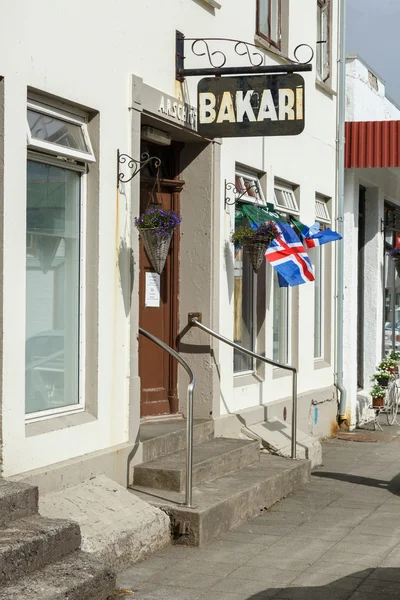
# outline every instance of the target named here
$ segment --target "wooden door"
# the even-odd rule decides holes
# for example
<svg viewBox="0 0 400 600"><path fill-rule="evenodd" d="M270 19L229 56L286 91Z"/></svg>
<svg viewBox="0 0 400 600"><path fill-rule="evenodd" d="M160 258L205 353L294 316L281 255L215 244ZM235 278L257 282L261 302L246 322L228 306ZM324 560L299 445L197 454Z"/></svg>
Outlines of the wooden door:
<svg viewBox="0 0 400 600"><path fill-rule="evenodd" d="M140 327L151 333L175 349L178 330L179 270L179 228L173 235L167 260L163 271L160 276L160 295L158 307L146 306L146 274L154 273L142 243L140 241L139 320ZM168 353L146 338L139 336L139 373L141 380L141 417L173 414L179 411L179 403L177 393L177 363ZM180 210L180 192L182 188L183 182L172 180L160 180L161 186L157 198L163 209ZM141 180L141 214L149 204L149 197L155 184L151 181Z"/></svg>

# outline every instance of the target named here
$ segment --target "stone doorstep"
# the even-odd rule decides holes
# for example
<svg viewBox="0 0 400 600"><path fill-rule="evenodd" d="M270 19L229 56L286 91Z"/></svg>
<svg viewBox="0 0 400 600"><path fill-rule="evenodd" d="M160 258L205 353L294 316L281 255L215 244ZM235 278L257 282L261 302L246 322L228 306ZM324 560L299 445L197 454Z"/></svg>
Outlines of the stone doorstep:
<svg viewBox="0 0 400 600"><path fill-rule="evenodd" d="M81 538L79 526L71 521L48 519L35 515L15 521L0 530L0 584L10 581L44 567L63 558L80 547Z"/></svg>
<svg viewBox="0 0 400 600"><path fill-rule="evenodd" d="M112 570L89 555L78 550L62 560L57 562L0 588L0 600L66 600L106 600L115 591L116 577Z"/></svg>
<svg viewBox="0 0 400 600"><path fill-rule="evenodd" d="M136 495L166 512L170 516L176 543L197 546L201 546L220 537L226 532L239 526L258 514L261 509L268 508L290 494L302 488L309 482L311 465L308 460L294 461L272 455L262 455L260 461L233 473L224 476L193 489L193 509L182 506L183 494L166 490L160 491L137 486L131 491Z"/></svg>
<svg viewBox="0 0 400 600"><path fill-rule="evenodd" d="M33 515L38 512L38 488L23 483L9 482L0 478L0 527L15 520Z"/></svg>
<svg viewBox="0 0 400 600"><path fill-rule="evenodd" d="M180 429L163 434L163 430L162 423L157 424L145 423L140 428L151 426L155 431L154 437L141 440L143 451L143 463L154 460L161 457L181 451L186 448L186 427L181 427ZM212 420L198 423L195 419L193 430L193 436L194 446L214 439L214 423ZM157 428L159 429L161 435L157 435Z"/></svg>
<svg viewBox="0 0 400 600"><path fill-rule="evenodd" d="M136 497L127 490L104 475L101 475L90 480L62 491L44 495L40 499L40 513L48 517L55 518L70 518L79 524L82 537L81 549L95 557L116 570L120 570L145 558L152 553L160 550L171 543L170 521L165 512Z"/></svg>
<svg viewBox="0 0 400 600"><path fill-rule="evenodd" d="M193 458L193 485L197 486L258 461L260 457L259 442L224 438L218 438L194 447ZM157 489L166 489L180 492L184 490L186 479L186 451L181 451L134 467L134 481L133 486L139 486Z"/></svg>

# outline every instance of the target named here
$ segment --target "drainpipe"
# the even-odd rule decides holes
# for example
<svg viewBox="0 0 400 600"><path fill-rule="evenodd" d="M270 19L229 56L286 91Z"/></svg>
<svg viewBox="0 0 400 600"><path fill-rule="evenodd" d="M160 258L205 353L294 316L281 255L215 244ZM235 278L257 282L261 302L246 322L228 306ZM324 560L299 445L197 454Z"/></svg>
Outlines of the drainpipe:
<svg viewBox="0 0 400 600"><path fill-rule="evenodd" d="M339 0L338 31L338 81L337 88L338 94L337 117L337 224L338 233L343 236L344 232L344 172L346 91L346 59L345 40L346 18L346 0ZM336 345L336 386L340 394L339 413L339 424L346 419L347 392L343 384L343 336L344 326L343 322L344 312L344 241L337 243L337 330Z"/></svg>

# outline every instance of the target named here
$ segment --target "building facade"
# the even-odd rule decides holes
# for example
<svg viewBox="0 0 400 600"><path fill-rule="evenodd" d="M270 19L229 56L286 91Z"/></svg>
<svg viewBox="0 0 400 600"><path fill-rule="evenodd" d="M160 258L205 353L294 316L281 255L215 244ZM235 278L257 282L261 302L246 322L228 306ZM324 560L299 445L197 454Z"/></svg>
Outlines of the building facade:
<svg viewBox="0 0 400 600"><path fill-rule="evenodd" d="M344 238L346 263L344 271L345 302L344 381L348 399L347 408L349 421L353 427L372 419L370 392L371 385L370 379L382 358L392 350L399 348L400 338L398 330L399 286L393 263L388 256L388 251L398 245L400 189L398 148L394 142L398 135L400 108L386 95L384 81L355 53L347 56L345 193Z"/></svg>
<svg viewBox="0 0 400 600"><path fill-rule="evenodd" d="M240 0L175 0L151 5L145 0L101 6L92 1L61 6L47 0L32 4L21 0L3 10L0 26L0 152L1 252L1 460L3 477L21 477L39 483L42 490L57 489L101 471L127 486L133 465L141 461L140 425L145 419L178 417L186 413L186 374L151 342L138 335L138 326L149 331L179 351L196 372L195 417L214 420L216 435L239 436L244 425L275 419L291 421L291 377L282 369L265 367L187 325L189 312L201 313L202 322L223 335L278 362L296 365L299 375L299 429L316 436L329 435L336 421L336 396L334 384L335 324L335 252L332 244L309 251L317 281L295 288L280 288L271 265L265 264L256 276L243 252L235 253L230 238L235 226L234 185L248 204L273 204L283 215L293 215L310 226L315 220L336 229L336 128L337 0L314 0L299 4L285 0L252 0L244 9ZM231 42L209 42L210 53L225 52L230 65L247 67L246 54L260 51L264 65L285 65L299 45L308 44L315 52L312 73L305 73L305 130L300 136L206 139L196 133L198 77L176 80L176 31L185 35L186 67L208 67L205 42L199 42L191 54L191 38L232 38L260 46L239 48L237 55ZM156 278L132 221L153 202L181 211L182 223L174 237L164 272ZM129 182L134 166L125 155L139 161L143 154L162 162L158 171L152 159ZM309 50L300 47L298 60L309 60Z"/></svg>

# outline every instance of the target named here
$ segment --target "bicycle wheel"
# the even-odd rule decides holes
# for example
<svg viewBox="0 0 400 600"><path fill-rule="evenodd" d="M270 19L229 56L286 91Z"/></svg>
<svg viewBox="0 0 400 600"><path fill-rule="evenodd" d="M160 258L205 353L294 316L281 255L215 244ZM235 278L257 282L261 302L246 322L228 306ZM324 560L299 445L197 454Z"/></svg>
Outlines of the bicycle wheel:
<svg viewBox="0 0 400 600"><path fill-rule="evenodd" d="M387 403L386 412L387 420L389 425L393 425L395 421L397 416L398 394L398 388L394 380L389 386L388 393L388 399Z"/></svg>

